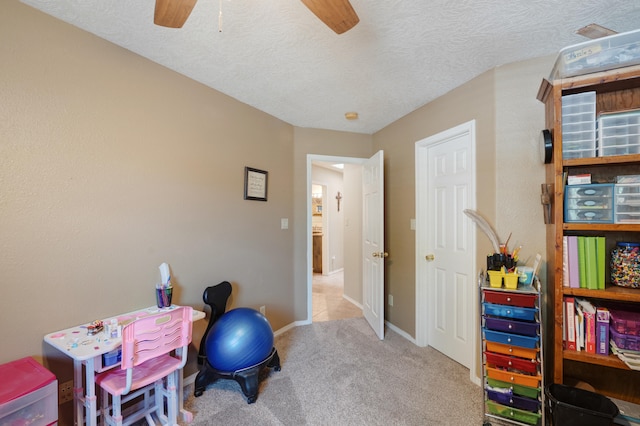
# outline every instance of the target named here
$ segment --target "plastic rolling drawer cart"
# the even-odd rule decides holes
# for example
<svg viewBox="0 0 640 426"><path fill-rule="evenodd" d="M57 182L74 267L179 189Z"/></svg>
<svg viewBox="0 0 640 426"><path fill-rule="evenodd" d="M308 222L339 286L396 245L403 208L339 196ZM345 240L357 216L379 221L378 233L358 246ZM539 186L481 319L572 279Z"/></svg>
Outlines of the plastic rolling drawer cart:
<svg viewBox="0 0 640 426"><path fill-rule="evenodd" d="M483 375L484 409L483 425L533 425L540 426L545 425L544 412L544 396L542 346L542 334L540 306L540 283L536 276L533 285L523 285L519 283L516 289L498 288L490 286L482 273L480 280L482 365Z"/></svg>

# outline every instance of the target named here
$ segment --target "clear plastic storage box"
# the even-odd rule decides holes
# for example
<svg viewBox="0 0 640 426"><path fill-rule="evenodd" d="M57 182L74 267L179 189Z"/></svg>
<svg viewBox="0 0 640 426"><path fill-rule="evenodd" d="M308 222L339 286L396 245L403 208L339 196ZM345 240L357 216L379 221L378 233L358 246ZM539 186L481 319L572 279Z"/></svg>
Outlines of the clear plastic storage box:
<svg viewBox="0 0 640 426"><path fill-rule="evenodd" d="M623 67L640 64L640 30L637 30L591 40L564 48L560 52L550 76L550 80L552 80L603 71Z"/></svg>
<svg viewBox="0 0 640 426"><path fill-rule="evenodd" d="M596 148L596 93L592 91L571 95L562 96L562 143L563 159L595 157L597 153Z"/></svg>
<svg viewBox="0 0 640 426"><path fill-rule="evenodd" d="M640 223L640 184L616 184L614 192L615 223Z"/></svg>
<svg viewBox="0 0 640 426"><path fill-rule="evenodd" d="M598 152L600 156L626 155L629 154L640 154L640 110L634 110L620 113L601 114L599 118L598 132L599 136Z"/></svg>
<svg viewBox="0 0 640 426"><path fill-rule="evenodd" d="M589 223L613 223L614 219L613 198L614 184L589 184L587 185L573 185L565 187L564 222Z"/></svg>
<svg viewBox="0 0 640 426"><path fill-rule="evenodd" d="M33 358L27 357L0 366L0 419L0 425L17 425L44 426L57 424L58 416L57 394L58 390L57 381L54 375L38 363Z"/></svg>

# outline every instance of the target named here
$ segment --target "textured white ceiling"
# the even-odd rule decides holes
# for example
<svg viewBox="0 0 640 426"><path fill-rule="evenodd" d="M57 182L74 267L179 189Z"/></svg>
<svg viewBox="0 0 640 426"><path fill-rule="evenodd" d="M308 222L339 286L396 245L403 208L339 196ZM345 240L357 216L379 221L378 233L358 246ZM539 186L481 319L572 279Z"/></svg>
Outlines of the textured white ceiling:
<svg viewBox="0 0 640 426"><path fill-rule="evenodd" d="M176 71L295 126L338 130L371 134L491 68L513 62L557 53L561 48L587 40L573 33L579 28L594 22L621 33L640 28L640 0L350 0L361 22L345 34L337 35L320 21L298 0L199 0L183 28L177 30L153 25L154 0L22 0L23 2ZM358 111L360 119L348 122L343 115L349 111ZM222 8L222 27L219 23L220 4Z"/></svg>

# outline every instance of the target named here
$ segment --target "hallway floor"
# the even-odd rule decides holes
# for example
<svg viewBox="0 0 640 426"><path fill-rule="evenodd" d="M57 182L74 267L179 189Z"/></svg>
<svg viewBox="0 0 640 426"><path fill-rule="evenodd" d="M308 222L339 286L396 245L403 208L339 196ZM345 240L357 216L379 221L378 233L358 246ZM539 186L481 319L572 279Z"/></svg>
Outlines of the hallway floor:
<svg viewBox="0 0 640 426"><path fill-rule="evenodd" d="M343 297L343 272L339 272L328 276L316 273L313 274L313 279L312 310L313 310L312 321L317 322L359 317L363 316L362 310L358 307Z"/></svg>

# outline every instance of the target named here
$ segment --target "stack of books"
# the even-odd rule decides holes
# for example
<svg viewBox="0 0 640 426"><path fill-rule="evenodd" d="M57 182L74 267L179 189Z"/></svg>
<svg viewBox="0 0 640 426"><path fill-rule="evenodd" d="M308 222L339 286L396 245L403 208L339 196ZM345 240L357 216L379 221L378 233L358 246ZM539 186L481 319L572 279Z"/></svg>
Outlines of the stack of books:
<svg viewBox="0 0 640 426"><path fill-rule="evenodd" d="M609 329L610 313L607 308L593 305L589 300L580 298L565 296L563 302L564 313L563 336L564 348L568 350L583 351L589 353L607 355L609 354Z"/></svg>
<svg viewBox="0 0 640 426"><path fill-rule="evenodd" d="M601 290L605 290L605 254L606 250L605 245L605 237L599 236L563 236L563 285L567 287Z"/></svg>

